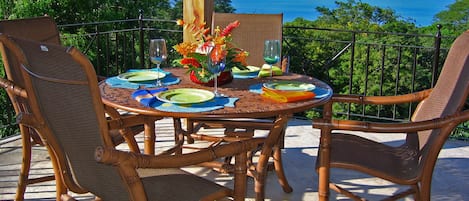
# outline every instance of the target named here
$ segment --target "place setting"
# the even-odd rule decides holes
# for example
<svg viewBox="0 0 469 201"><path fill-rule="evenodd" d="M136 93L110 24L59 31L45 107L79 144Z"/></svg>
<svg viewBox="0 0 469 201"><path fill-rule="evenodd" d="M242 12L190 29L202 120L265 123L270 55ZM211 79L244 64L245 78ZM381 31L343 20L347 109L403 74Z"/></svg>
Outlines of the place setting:
<svg viewBox="0 0 469 201"><path fill-rule="evenodd" d="M226 64L226 50L216 46L209 49L208 68L214 75L214 90L212 91L196 88L178 88L170 89L163 87L156 89L143 89L137 90L132 94L132 98L136 100L145 106L154 108L161 111L174 112L205 112L223 108L226 107L235 107L235 103L239 98L228 97L218 91L217 76L223 71Z"/></svg>
<svg viewBox="0 0 469 201"><path fill-rule="evenodd" d="M153 64L157 64L155 68L143 69L130 69L125 72L113 77L106 78L106 83L113 87L126 88L131 89L154 88L178 84L181 80L173 75L169 72L163 70L160 66L162 62L166 60L167 56L166 42L165 39L150 39L149 52L150 60Z"/></svg>
<svg viewBox="0 0 469 201"><path fill-rule="evenodd" d="M150 90L141 89L132 93L132 98L136 100L146 107L150 107L161 111L172 112L206 112L219 109L226 107L235 107L235 102L239 99L225 96L218 96L212 91L195 88L180 88L168 89L163 87L158 89Z"/></svg>
<svg viewBox="0 0 469 201"><path fill-rule="evenodd" d="M298 81L282 80L268 80L267 82L254 84L249 87L250 92L259 94L265 99L283 103L301 101L313 99L320 99L332 94L331 90L317 86L311 83L302 82Z"/></svg>

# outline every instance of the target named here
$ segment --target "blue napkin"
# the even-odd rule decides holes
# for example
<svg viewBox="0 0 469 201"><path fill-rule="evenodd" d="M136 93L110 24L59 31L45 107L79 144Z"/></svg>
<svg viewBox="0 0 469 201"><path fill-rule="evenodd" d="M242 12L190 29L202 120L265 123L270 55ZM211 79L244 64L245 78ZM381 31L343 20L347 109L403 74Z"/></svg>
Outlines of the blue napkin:
<svg viewBox="0 0 469 201"><path fill-rule="evenodd" d="M332 90L316 86L314 90L311 92L314 92L316 94L315 98L322 98L326 96L331 94L332 92ZM249 87L249 91L253 93L262 94L262 91L263 83L256 83L258 84L254 84L250 86Z"/></svg>
<svg viewBox="0 0 469 201"><path fill-rule="evenodd" d="M156 87L156 81L135 82L131 82L121 79L116 76L112 77L110 77L106 79L106 83L112 87L126 88L131 89L137 89L141 87L146 88L152 88ZM153 68L151 69L130 69L126 72L148 71L146 70L148 70L165 73L166 75L161 81L164 86L172 85L177 84L181 81L180 79L175 77L169 72L163 70L161 69Z"/></svg>
<svg viewBox="0 0 469 201"><path fill-rule="evenodd" d="M154 108L161 111L172 112L205 112L223 108L226 107L235 107L235 103L239 98L223 97L216 97L209 101L201 103L189 104L178 104L168 103L161 101L156 98L157 93L168 90L165 88L158 88L160 89L146 90L148 89L137 90L132 94L132 98L138 101L145 106Z"/></svg>
<svg viewBox="0 0 469 201"><path fill-rule="evenodd" d="M159 88L157 89L151 89L153 90L147 89L137 90L132 93L131 97L136 100L138 101L145 106L149 107L151 105L156 101L157 101L156 95L160 92L165 91L168 89L166 88Z"/></svg>

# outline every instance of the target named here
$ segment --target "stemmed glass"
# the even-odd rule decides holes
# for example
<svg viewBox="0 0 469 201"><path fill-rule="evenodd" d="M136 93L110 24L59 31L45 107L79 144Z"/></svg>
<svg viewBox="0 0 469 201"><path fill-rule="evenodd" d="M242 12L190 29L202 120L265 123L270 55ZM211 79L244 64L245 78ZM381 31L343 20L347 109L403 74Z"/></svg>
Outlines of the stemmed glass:
<svg viewBox="0 0 469 201"><path fill-rule="evenodd" d="M149 50L149 54L151 62L157 65L157 72L159 73L163 72L160 69L160 65L167 57L167 52L166 43L165 39L151 39L150 41ZM160 87L162 85L161 81L158 75L157 79L156 86Z"/></svg>
<svg viewBox="0 0 469 201"><path fill-rule="evenodd" d="M280 51L281 53L280 46L280 41L278 40L265 40L264 45L264 51L263 55L264 59L265 62L270 65L270 80L274 79L273 78L273 72L272 65L278 62L280 58Z"/></svg>
<svg viewBox="0 0 469 201"><path fill-rule="evenodd" d="M225 68L226 64L226 50L220 46L215 46L213 48L208 55L208 63L207 67L210 72L213 73L214 77L213 79L214 81L214 93L216 97L219 97L224 95L219 93L218 92L218 83L217 78Z"/></svg>

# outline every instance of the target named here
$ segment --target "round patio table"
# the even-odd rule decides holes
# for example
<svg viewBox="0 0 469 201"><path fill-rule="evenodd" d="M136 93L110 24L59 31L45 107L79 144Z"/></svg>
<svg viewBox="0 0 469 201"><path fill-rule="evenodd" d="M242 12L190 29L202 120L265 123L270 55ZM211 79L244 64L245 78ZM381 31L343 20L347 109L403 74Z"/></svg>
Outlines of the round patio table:
<svg viewBox="0 0 469 201"><path fill-rule="evenodd" d="M251 118L255 119L264 118L275 118L271 129L265 140L257 163L254 171L256 200L264 200L265 194L264 186L266 177L268 161L273 152L274 161L274 165L280 184L285 192L291 192L292 188L289 185L285 176L281 162L281 155L280 151L275 151L274 147L280 143L282 130L286 127L288 119L295 113L301 112L324 104L332 97L332 90L330 86L319 80L308 76L292 73L288 73L281 76L274 76L273 80L284 80L305 82L314 84L318 88L329 93L317 98L294 102L284 103L275 102L264 98L258 93L252 92L252 86L267 82L272 78L236 79L231 82L218 87L218 91L226 96L239 98L235 103L235 107L225 107L220 109L204 112L173 112L163 111L150 107L145 106L130 97L135 90L133 89L112 87L103 81L99 85L100 90L103 102L108 106L128 111L151 116L160 117L215 119L240 119ZM191 81L184 68L166 68L163 70L171 72L171 74L182 81L178 84L166 86L168 89L185 88L197 88L213 91L213 87L204 86ZM148 122L148 124L154 124L145 126L145 153L150 154L154 154L154 143L155 139L154 122Z"/></svg>

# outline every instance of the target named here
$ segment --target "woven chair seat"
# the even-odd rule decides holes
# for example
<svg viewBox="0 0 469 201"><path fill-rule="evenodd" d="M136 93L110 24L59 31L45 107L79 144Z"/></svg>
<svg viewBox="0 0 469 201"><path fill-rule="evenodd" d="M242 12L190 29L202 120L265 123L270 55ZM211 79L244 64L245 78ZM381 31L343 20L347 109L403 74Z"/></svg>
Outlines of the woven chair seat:
<svg viewBox="0 0 469 201"><path fill-rule="evenodd" d="M177 201L189 201L193 200L196 201L209 195L219 191L226 192L231 192L231 189L217 184L208 180L179 169L172 168L170 169L137 169L137 171L142 180L145 189L153 189L150 191L146 191L148 200Z"/></svg>
<svg viewBox="0 0 469 201"><path fill-rule="evenodd" d="M395 147L374 141L355 135L339 133L334 133L331 143L331 167L350 168L348 169L360 170L361 168L369 170L367 172L375 176L380 175L390 175L390 178L398 178L401 180L411 180L417 176L418 172L418 165L419 155L417 151L409 149L409 147L405 145Z"/></svg>

